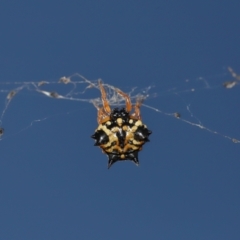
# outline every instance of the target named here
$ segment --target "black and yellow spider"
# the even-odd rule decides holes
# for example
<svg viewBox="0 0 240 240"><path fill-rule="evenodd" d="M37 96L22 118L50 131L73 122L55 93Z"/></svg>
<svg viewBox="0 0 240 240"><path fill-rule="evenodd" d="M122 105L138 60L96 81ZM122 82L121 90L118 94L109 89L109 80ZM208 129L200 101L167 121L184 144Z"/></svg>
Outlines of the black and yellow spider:
<svg viewBox="0 0 240 240"><path fill-rule="evenodd" d="M96 106L98 110L98 115L97 120L99 125L95 132L91 137L96 140L95 142L95 146L99 146L108 157L108 168L110 168L112 164L118 161L127 160L131 160L137 165L139 164L138 157L138 153L142 148L145 143L149 141L148 137L152 132L148 130L147 126L142 123L140 113L141 100L138 100L134 106L134 111L131 115L132 105L130 97L119 89L115 88L115 91L125 99L126 104L126 108L119 109L117 108L111 109L108 102L105 90L100 80L99 82L99 86L101 93L101 97L103 106L100 108Z"/></svg>

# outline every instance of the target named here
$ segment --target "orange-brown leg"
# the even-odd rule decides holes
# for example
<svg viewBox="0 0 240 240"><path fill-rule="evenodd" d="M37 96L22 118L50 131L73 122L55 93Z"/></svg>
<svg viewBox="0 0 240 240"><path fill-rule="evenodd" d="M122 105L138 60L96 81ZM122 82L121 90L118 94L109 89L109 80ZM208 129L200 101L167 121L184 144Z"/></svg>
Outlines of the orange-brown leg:
<svg viewBox="0 0 240 240"><path fill-rule="evenodd" d="M100 108L98 111L98 119L97 117L98 124L101 124L109 120L110 119L109 115L106 114L104 110L104 108Z"/></svg>
<svg viewBox="0 0 240 240"><path fill-rule="evenodd" d="M115 88L116 92L122 96L125 100L126 102L126 111L129 112L132 110L132 106L130 97L125 93L120 90L121 89Z"/></svg>
<svg viewBox="0 0 240 240"><path fill-rule="evenodd" d="M137 101L134 107L134 112L131 116L131 118L133 118L139 120L141 119L140 111L141 103L142 105L142 100L141 99L137 99Z"/></svg>
<svg viewBox="0 0 240 240"><path fill-rule="evenodd" d="M102 84L101 80L99 80L99 85L101 93L101 95L103 106L105 113L110 115L111 111L111 109L108 102L105 89L104 88Z"/></svg>
<svg viewBox="0 0 240 240"><path fill-rule="evenodd" d="M97 108L98 112L97 118L98 124L100 124L109 120L110 118L108 114L106 114L103 107L100 108L94 101L93 103L96 108Z"/></svg>

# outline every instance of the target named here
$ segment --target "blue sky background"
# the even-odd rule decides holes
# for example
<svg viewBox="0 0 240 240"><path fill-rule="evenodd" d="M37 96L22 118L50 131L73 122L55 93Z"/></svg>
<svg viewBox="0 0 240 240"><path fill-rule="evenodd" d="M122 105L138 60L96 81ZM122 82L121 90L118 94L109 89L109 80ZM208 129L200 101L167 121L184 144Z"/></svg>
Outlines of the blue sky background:
<svg viewBox="0 0 240 240"><path fill-rule="evenodd" d="M1 123L6 132L0 144L1 153L0 168L0 239L8 240L49 239L112 239L116 240L129 239L182 239L187 240L240 239L240 177L239 144L235 144L223 137L205 131L155 111L142 107L143 120L153 132L150 143L146 144L140 154L140 167L129 162L117 163L107 171L107 159L100 149L93 146L94 141L90 137L97 126L95 108L89 103L48 98L35 92L25 90L16 95L12 100ZM232 79L227 70L228 65L240 73L240 18L239 14L240 2L223 0L215 1L108 1L56 1L52 0L20 1L1 1L0 27L1 31L0 48L0 107L3 112L7 92L2 91L17 87L5 83L39 81L43 80L54 81L77 72L89 79L103 78L104 82L118 87L127 92L137 86L140 90L152 85L149 98L145 103L166 112L180 112L185 119L198 123L185 108L190 104L192 114L200 119L203 125L230 137L240 138L239 121L239 86L228 90L222 87L223 82ZM89 90L82 98L90 99L99 96L99 91ZM48 119L30 125L33 120L46 118ZM211 88L198 78L203 77ZM54 84L54 92L60 87ZM187 91L195 87L195 92Z"/></svg>

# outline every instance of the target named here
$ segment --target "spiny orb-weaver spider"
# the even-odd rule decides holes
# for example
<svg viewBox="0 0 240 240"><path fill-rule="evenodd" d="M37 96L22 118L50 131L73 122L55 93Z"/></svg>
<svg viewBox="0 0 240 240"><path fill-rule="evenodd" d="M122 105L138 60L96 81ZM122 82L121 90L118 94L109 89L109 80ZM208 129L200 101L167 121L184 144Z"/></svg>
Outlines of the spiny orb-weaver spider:
<svg viewBox="0 0 240 240"><path fill-rule="evenodd" d="M139 164L138 153L142 148L145 143L149 141L148 137L152 132L142 123L140 113L140 107L142 102L139 98L134 106L134 111L131 115L132 105L130 97L119 89L115 88L116 92L125 99L126 104L126 108L119 109L115 108L111 110L103 84L99 80L99 86L101 93L102 105L104 106L100 107L96 106L98 111L98 115L97 120L99 125L95 132L91 137L95 140L95 146L99 146L108 157L108 168L110 168L115 162L125 160L131 160L137 165Z"/></svg>

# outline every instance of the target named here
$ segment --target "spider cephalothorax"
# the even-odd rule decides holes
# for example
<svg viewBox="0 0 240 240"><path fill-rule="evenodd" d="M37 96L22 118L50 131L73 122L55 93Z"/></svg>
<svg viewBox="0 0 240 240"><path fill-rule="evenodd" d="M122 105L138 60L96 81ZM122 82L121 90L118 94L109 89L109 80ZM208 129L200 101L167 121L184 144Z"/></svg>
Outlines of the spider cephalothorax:
<svg viewBox="0 0 240 240"><path fill-rule="evenodd" d="M130 160L139 165L138 157L138 153L142 148L143 144L148 141L149 141L148 137L152 132L146 128L148 127L142 123L140 115L140 111L141 101L137 101L134 107L135 109L134 113L130 114L132 107L130 97L119 89L115 89L118 94L125 98L126 104L126 109L124 108L120 109L116 108L111 111L109 104L106 97L106 93L100 81L99 85L102 97L103 107L98 109L98 121L99 125L92 137L96 140L95 145L102 148L103 152L107 154L109 159L108 164L108 168L110 168L112 164L118 161L125 160Z"/></svg>

